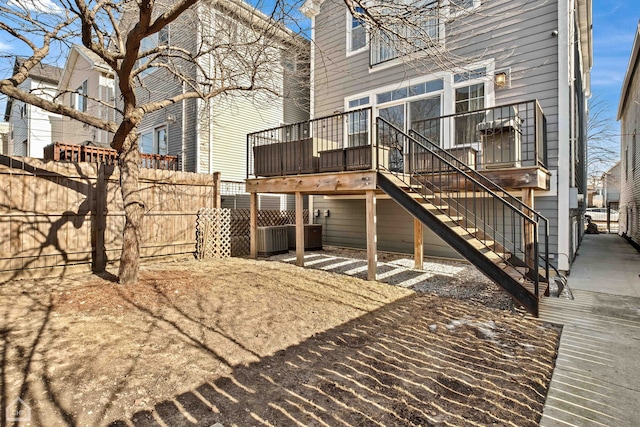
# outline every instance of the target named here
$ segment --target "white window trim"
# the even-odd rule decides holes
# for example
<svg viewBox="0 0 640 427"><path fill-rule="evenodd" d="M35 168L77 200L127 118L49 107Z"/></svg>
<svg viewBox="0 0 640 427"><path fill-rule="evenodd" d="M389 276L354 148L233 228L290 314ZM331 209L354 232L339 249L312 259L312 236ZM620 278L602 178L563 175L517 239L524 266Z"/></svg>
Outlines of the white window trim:
<svg viewBox="0 0 640 427"><path fill-rule="evenodd" d="M423 50L420 50L405 54L384 62L369 66L369 73L372 73L394 67L402 64L420 60L427 58L428 54ZM449 9L444 6L443 7L442 17L439 21L439 38L437 44L442 48L446 48L446 24L450 16ZM369 32L367 32L367 47L371 47ZM481 0L473 0L479 4ZM369 57L371 54L370 49L368 49Z"/></svg>
<svg viewBox="0 0 640 427"><path fill-rule="evenodd" d="M378 116L378 109L433 96L441 96L441 115L445 116L455 113L455 89L480 83L484 83L485 91L485 108L495 107L495 90L494 83L495 63L493 59L471 64L464 68L421 76L417 78L409 79L379 87L374 88L365 92L361 92L344 98L343 111L348 112L361 108L372 107L372 120L375 121ZM443 80L443 89L418 95L411 96L398 100L393 100L382 103L377 103L377 94L431 81L438 79ZM485 68L485 76L454 83L454 75L479 68ZM360 106L356 108L349 108L349 101L360 99L369 96L369 104ZM480 150L479 143L452 145L443 145L443 148L471 146ZM446 132L443 136L443 143L450 140Z"/></svg>
<svg viewBox="0 0 640 427"><path fill-rule="evenodd" d="M470 12L475 10L481 6L482 1L480 0L473 0L473 4L470 8L465 8L465 10L459 10L455 11L451 10L450 6L447 12L448 18L456 18L464 15L469 13Z"/></svg>
<svg viewBox="0 0 640 427"><path fill-rule="evenodd" d="M359 49L355 50L351 50L352 42L352 24L353 16L348 8L346 11L346 56L348 57L365 52L369 52L370 39L369 32L365 25L363 24L365 28L365 43L363 47Z"/></svg>
<svg viewBox="0 0 640 427"><path fill-rule="evenodd" d="M138 132L138 148L141 154L143 153L141 143L140 145L142 135L146 134L151 133L153 139L152 144L153 142L153 148L157 147L159 152L160 147L157 139L157 131L162 128L164 128L166 133L167 141L167 153L163 154L158 152L152 153L147 153L145 154L164 155L168 155L168 142L169 144L168 137L168 131L169 127L167 122L153 126L147 127L142 130Z"/></svg>

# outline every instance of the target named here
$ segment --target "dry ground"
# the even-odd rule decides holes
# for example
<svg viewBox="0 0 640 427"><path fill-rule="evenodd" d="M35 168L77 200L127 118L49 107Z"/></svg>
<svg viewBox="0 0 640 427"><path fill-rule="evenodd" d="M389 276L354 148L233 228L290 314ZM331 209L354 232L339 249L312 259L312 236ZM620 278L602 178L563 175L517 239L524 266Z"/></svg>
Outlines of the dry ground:
<svg viewBox="0 0 640 427"><path fill-rule="evenodd" d="M487 425L536 426L539 420L556 353L559 331L509 312L392 286L276 262L230 259L207 262L188 261L146 265L139 285L126 289L109 280L87 275L63 280L15 281L0 286L0 307L2 414L18 395L31 410L31 421L19 425L51 426L78 425L193 426L302 425L332 426Z"/></svg>

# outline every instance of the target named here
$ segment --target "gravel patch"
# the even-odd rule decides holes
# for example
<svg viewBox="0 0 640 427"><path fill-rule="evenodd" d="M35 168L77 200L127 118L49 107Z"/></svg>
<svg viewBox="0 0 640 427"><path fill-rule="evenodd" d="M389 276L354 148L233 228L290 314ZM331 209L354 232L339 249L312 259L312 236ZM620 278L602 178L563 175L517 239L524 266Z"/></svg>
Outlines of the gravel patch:
<svg viewBox="0 0 640 427"><path fill-rule="evenodd" d="M378 252L378 281L393 285L407 288L420 292L472 302L491 308L514 311L514 302L510 295L480 272L477 268L465 261L432 258L428 257L423 260L423 269L419 270L414 268L414 259L408 255L384 252ZM333 247L326 247L321 251L310 251L305 253L305 258L312 262L308 263L305 267L366 279L367 275L366 264L366 251ZM291 253L272 256L268 260L291 263L295 263L295 256Z"/></svg>

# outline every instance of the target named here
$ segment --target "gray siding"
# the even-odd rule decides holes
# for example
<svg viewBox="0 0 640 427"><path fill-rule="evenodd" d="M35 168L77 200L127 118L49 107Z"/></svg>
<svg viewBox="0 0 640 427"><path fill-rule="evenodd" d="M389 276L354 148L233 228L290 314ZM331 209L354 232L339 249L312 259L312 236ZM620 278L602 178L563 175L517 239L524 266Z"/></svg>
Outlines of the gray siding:
<svg viewBox="0 0 640 427"><path fill-rule="evenodd" d="M284 122L295 122L307 120L309 116L308 63L308 46L299 56L298 71L284 82L279 57L280 47L272 48L273 64L269 64L269 81L263 83L279 92L284 92L282 96L254 92L228 93L222 94L211 100L191 99L177 103L145 116L138 130L143 131L167 124L168 134L168 155L179 155L183 170L203 173L222 172L222 180L243 180L246 176L246 134L267 128L278 126ZM213 19L204 9L209 6L202 4L199 19L195 19L191 10L170 26L170 42L193 52L197 52L200 35L212 36ZM136 91L140 103L165 99L181 94L183 90L182 83L165 70L160 69L142 76L143 86ZM201 83L205 79L192 63L177 64L190 81ZM216 66L216 60L224 60L206 54L199 64L203 71ZM239 25L248 35L250 30ZM194 31L185 31L186 27Z"/></svg>
<svg viewBox="0 0 640 427"><path fill-rule="evenodd" d="M621 115L621 179L621 190L619 216L619 233L633 240L636 244L640 244L640 216L639 212L640 206L640 104L640 75L637 71L640 64L631 64L634 72L627 88L626 99L625 107ZM635 43L639 43L638 38Z"/></svg>
<svg viewBox="0 0 640 427"><path fill-rule="evenodd" d="M323 225L323 244L330 245L366 249L365 201L361 199L327 199L318 195L314 199L314 210L320 210L320 216L313 219L314 223ZM384 199L377 199L377 227L378 241L377 246L379 250L413 254L413 220L411 216L392 200ZM426 256L454 258L461 257L443 241L429 230L425 228L424 237L424 252ZM329 217L324 215L325 210L329 210Z"/></svg>
<svg viewBox="0 0 640 427"><path fill-rule="evenodd" d="M454 54L469 59L468 63L479 61L494 60L496 70L510 68L511 79L509 88L495 88L495 105L538 99L547 119L547 168L557 170L559 155L569 151L568 144L559 149L558 132L558 112L560 108L567 109L567 105L559 106L558 96L559 44L562 38L552 36L552 31L558 29L558 2L532 2L524 0L496 0L484 3L481 10L447 26L445 33L446 45ZM320 13L316 18L314 115L320 117L344 109L344 98L417 77L444 72L435 63L425 60L369 69L369 51L346 56L346 12L341 0L327 0L322 4ZM558 233L562 233L563 238L571 238L569 230L558 230L558 205L556 196L536 197L535 208L550 220L550 251L557 259ZM327 232L327 238L345 245L362 246L364 236L356 238L347 230L351 227L361 236L360 225L335 220L335 226L341 225L335 233ZM315 206L321 205L329 210L344 203L316 198ZM348 211L338 208L335 215L349 215ZM459 65L469 65L463 61ZM573 254L563 254L571 258Z"/></svg>

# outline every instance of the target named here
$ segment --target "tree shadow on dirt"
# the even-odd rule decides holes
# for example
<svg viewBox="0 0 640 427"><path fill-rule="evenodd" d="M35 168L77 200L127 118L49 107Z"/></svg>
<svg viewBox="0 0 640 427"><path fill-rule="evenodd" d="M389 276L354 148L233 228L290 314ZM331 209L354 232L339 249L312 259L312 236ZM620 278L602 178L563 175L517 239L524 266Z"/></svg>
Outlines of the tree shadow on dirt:
<svg viewBox="0 0 640 427"><path fill-rule="evenodd" d="M224 425L345 425L349 426L378 425L502 425L537 426L540 419L555 355L555 343L546 336L549 331L521 319L492 321L496 313L458 304L443 307L442 299L424 295L407 297L338 327L316 335L299 344L245 366L236 366L232 375L212 382L205 382L193 389L156 404L152 410L137 411L129 420L115 420L109 426L209 426L218 422Z"/></svg>
<svg viewBox="0 0 640 427"><path fill-rule="evenodd" d="M6 185L0 190L3 194L0 198L0 219L11 226L4 230L6 238L12 240L12 260L4 260L4 274L0 279L0 284L19 278L28 277L31 270L35 272L60 270L55 276L64 277L70 265L91 262L93 272L105 271L106 261L104 242L105 234L105 217L103 212L98 212L99 208L106 206L107 191L99 191L114 171L114 166L101 164L94 184L90 183L91 178L85 176L79 163L70 163L78 176L73 178L35 166L29 163L27 158L20 159L0 154L0 164L18 175L24 174L37 178L39 184L30 189L24 183L16 184L20 194L16 194L16 190ZM33 206L43 205L39 199L48 195L42 191L47 182L63 187L75 192L82 197L75 211L56 212L52 216L49 209L39 213ZM61 232L68 223L76 229L81 229L87 220L91 222L92 249L89 260L79 259L74 250L61 242L67 236L61 236ZM53 263L46 259L52 257L58 261ZM11 217L2 218L5 213L10 213ZM22 239L29 235L26 245ZM106 200L97 200L101 196ZM61 201L54 201L57 206Z"/></svg>

